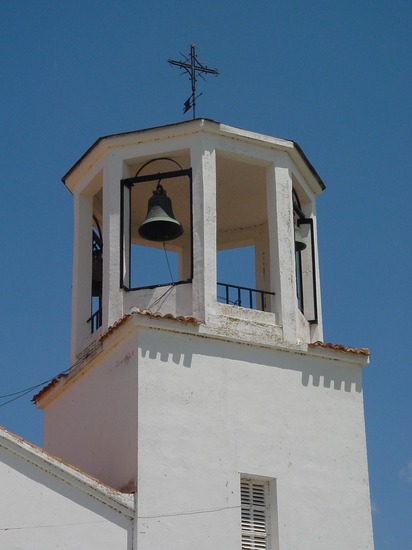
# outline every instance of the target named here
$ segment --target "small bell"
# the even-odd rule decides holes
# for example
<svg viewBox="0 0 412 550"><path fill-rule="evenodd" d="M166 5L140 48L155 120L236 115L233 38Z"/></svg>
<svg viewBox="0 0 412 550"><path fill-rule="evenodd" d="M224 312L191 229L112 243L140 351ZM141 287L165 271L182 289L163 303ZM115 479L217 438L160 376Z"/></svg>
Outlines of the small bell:
<svg viewBox="0 0 412 550"><path fill-rule="evenodd" d="M98 297L102 295L103 266L102 250L93 251L92 260L92 297Z"/></svg>
<svg viewBox="0 0 412 550"><path fill-rule="evenodd" d="M93 228L92 235L92 297L102 297L103 268L103 245L100 228L97 221L96 222L99 231L97 233Z"/></svg>
<svg viewBox="0 0 412 550"><path fill-rule="evenodd" d="M182 235L183 231L182 225L175 219L173 212L171 199L167 196L165 191L159 182L156 188L153 192L153 196L148 200L148 211L145 219L140 225L138 231L140 236L144 239L152 241L163 242L175 239Z"/></svg>
<svg viewBox="0 0 412 550"><path fill-rule="evenodd" d="M299 226L295 225L294 228L294 236L295 248L295 252L300 252L304 250L307 246L303 239L301 231Z"/></svg>

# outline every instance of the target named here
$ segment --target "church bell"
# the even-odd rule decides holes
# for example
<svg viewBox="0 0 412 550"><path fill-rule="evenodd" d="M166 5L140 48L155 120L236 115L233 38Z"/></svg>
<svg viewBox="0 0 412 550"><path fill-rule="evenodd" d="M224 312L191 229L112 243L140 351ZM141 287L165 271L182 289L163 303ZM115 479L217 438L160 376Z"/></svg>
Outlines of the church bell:
<svg viewBox="0 0 412 550"><path fill-rule="evenodd" d="M102 297L103 268L103 244L102 240L100 227L97 221L95 219L98 229L98 233L94 229L92 232L92 297Z"/></svg>
<svg viewBox="0 0 412 550"><path fill-rule="evenodd" d="M148 202L148 208L146 218L140 225L138 231L140 236L144 239L152 241L163 242L172 240L178 238L183 232L182 225L175 219L172 208L172 203L159 181L151 197Z"/></svg>
<svg viewBox="0 0 412 550"><path fill-rule="evenodd" d="M93 251L92 262L92 297L100 297L102 294L103 269L103 260L101 250L97 251Z"/></svg>
<svg viewBox="0 0 412 550"><path fill-rule="evenodd" d="M295 225L294 230L295 252L300 252L304 250L307 246L303 239L301 231L299 226Z"/></svg>

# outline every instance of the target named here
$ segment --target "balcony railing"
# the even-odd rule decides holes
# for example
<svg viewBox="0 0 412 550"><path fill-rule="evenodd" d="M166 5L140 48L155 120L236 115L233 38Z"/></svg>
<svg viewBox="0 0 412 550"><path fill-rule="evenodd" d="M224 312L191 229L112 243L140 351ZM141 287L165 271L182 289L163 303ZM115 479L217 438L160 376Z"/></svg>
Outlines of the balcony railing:
<svg viewBox="0 0 412 550"><path fill-rule="evenodd" d="M276 293L267 291L218 282L218 302L256 310L266 311L270 311L270 296L274 296ZM102 324L102 309L100 306L90 317L87 321L90 325L92 335Z"/></svg>
<svg viewBox="0 0 412 550"><path fill-rule="evenodd" d="M102 308L100 308L95 311L87 321L91 326L91 333L93 334L102 324Z"/></svg>
<svg viewBox="0 0 412 550"><path fill-rule="evenodd" d="M217 284L218 288L218 302L251 309L258 309L262 311L270 311L271 309L267 302L270 302L270 296L274 296L276 293L261 290L218 282Z"/></svg>

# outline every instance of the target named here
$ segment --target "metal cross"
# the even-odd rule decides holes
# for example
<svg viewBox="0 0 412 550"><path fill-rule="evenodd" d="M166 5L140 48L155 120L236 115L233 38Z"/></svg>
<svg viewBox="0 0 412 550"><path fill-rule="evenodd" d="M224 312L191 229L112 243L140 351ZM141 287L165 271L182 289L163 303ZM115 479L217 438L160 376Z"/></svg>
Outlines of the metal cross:
<svg viewBox="0 0 412 550"><path fill-rule="evenodd" d="M190 44L190 58L180 52L180 54L184 57L185 61L180 61L169 59L168 62L171 66L177 66L187 72L191 81L192 92L190 97L184 102L183 114L193 108L193 119L196 119L196 100L201 94L201 93L196 97L196 88L197 74L203 78L203 74L214 74L216 77L219 73L218 69L211 69L198 61L195 50L195 44Z"/></svg>

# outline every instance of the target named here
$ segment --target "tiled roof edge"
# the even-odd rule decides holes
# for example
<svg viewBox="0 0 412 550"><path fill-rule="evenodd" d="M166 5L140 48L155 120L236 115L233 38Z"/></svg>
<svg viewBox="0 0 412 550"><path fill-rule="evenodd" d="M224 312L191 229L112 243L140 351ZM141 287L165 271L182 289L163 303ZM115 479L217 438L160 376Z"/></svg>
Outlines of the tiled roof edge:
<svg viewBox="0 0 412 550"><path fill-rule="evenodd" d="M340 344L326 343L319 341L315 341L317 342L309 343L309 347L314 347L312 348L319 347L325 349L329 349L337 351L341 351L347 353L351 353L368 357L370 356L370 352L368 348L358 348L346 346Z"/></svg>
<svg viewBox="0 0 412 550"><path fill-rule="evenodd" d="M108 328L102 335L99 339L99 342L103 342L110 334L114 332L121 326L127 322L132 316L132 314L128 313L123 316L117 321L110 326Z"/></svg>
<svg viewBox="0 0 412 550"><path fill-rule="evenodd" d="M171 313L167 313L153 312L148 309L142 309L135 307L130 310L130 313L126 314L116 322L108 328L106 332L99 338L100 342L104 341L107 337L121 326L130 318L135 314L148 317L154 319L171 320L179 322L185 324L189 324L200 325L201 323L199 320L192 316L177 316Z"/></svg>
<svg viewBox="0 0 412 550"><path fill-rule="evenodd" d="M42 398L41 397L55 386L57 385L60 380L68 377L68 373L64 373L66 374L60 374L58 375L54 378L36 394L32 397L31 402L36 403L38 399Z"/></svg>
<svg viewBox="0 0 412 550"><path fill-rule="evenodd" d="M77 477L78 481L89 486L91 490L97 490L104 495L109 498L116 501L120 505L132 510L134 509L132 501L127 494L120 491L104 483L77 467L50 453L38 446L13 433L1 426L0 427L0 445L13 451L9 444L19 447L23 453L24 451L32 453L37 457L62 470L62 475L67 474Z"/></svg>
<svg viewBox="0 0 412 550"><path fill-rule="evenodd" d="M131 313L136 313L143 316L148 316L152 318L161 319L174 320L180 322L184 324L191 324L200 325L201 323L199 320L192 316L177 316L171 313L165 313L163 314L159 312L153 312L148 309L132 308Z"/></svg>
<svg viewBox="0 0 412 550"><path fill-rule="evenodd" d="M108 328L104 334L99 339L100 344L109 336L127 322L135 314L148 317L155 319L170 320L176 321L185 324L191 324L198 325L202 323L192 316L176 316L171 313L167 313L153 312L147 309L141 309L136 307L132 308L131 312L126 314ZM32 398L32 402L36 403L41 398L58 384L60 380L68 377L70 373L65 374L60 374L55 377Z"/></svg>

